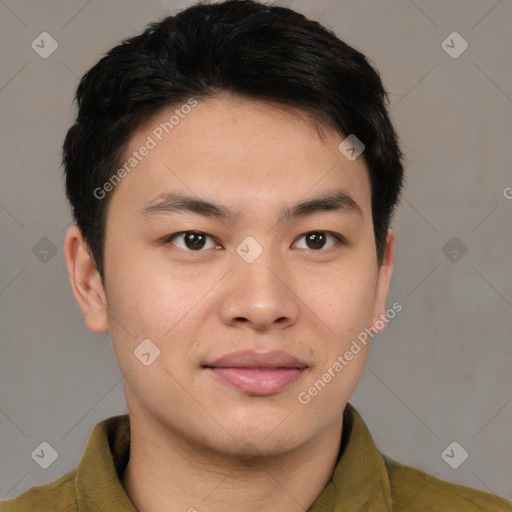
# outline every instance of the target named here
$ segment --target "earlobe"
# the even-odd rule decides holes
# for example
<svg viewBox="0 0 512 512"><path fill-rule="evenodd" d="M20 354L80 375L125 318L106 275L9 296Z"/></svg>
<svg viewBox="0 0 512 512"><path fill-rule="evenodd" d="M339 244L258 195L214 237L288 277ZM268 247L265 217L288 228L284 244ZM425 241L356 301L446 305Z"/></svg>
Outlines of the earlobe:
<svg viewBox="0 0 512 512"><path fill-rule="evenodd" d="M394 259L395 239L394 230L390 227L387 234L386 242L382 264L379 270L378 280L372 324L377 331L383 331L387 323L386 305L390 284L393 269Z"/></svg>
<svg viewBox="0 0 512 512"><path fill-rule="evenodd" d="M100 334L108 331L108 318L106 297L96 265L88 250L87 244L78 226L74 225L68 230L64 244L64 254L71 287L76 301L84 317L86 327L94 333Z"/></svg>

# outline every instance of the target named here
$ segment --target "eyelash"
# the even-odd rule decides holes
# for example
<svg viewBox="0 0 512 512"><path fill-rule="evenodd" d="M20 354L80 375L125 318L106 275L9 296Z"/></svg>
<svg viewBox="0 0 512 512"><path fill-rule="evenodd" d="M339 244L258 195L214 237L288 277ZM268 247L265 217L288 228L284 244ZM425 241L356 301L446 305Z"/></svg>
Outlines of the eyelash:
<svg viewBox="0 0 512 512"><path fill-rule="evenodd" d="M343 236L333 232L329 231L320 231L316 230L307 232L301 235L298 239L299 240L305 236L314 233L321 233L330 235L338 242L331 247L327 249L320 249L316 250L312 249L304 249L316 253L323 252L327 252L336 248L340 245L347 245L347 240ZM180 235L188 234L189 233L193 233L207 236L211 239L214 240L212 236L207 234L203 232L191 230L189 231L183 231L175 233L166 237L163 241L164 245L172 244L172 240ZM187 252L205 252L206 249L201 249L194 251L195 250L177 248Z"/></svg>

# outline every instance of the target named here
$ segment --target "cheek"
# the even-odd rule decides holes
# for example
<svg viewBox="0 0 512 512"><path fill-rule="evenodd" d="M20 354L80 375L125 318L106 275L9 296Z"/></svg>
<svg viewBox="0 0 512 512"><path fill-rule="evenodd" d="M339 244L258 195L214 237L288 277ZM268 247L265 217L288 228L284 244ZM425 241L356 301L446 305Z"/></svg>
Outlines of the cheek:
<svg viewBox="0 0 512 512"><path fill-rule="evenodd" d="M174 311L178 314L177 310L181 301L176 299L176 288L171 286L162 277L159 270L147 262L143 253L135 250L128 245L124 247L112 237L110 245L105 247L105 257L106 281L108 305L112 318L110 322L113 329L118 330L121 338L131 337L135 343L137 339L152 338L158 339L172 324ZM168 307L172 300L173 307Z"/></svg>
<svg viewBox="0 0 512 512"><path fill-rule="evenodd" d="M133 350L145 339L150 339L160 348L161 356L156 360L157 366L171 364L175 367L181 362L191 360L187 353L194 348L196 337L202 333L201 325L212 313L211 301L214 294L207 294L221 278L223 274L211 271L208 279L201 277L202 272L198 272L192 265L185 269L176 270L170 266L164 267L162 260L145 258L142 250L138 256L125 257L115 265L110 273L112 288L112 292L109 297L109 305L114 319L111 323L111 337L117 352L128 366L133 364ZM172 346L172 351L166 350Z"/></svg>
<svg viewBox="0 0 512 512"><path fill-rule="evenodd" d="M339 339L343 339L368 326L372 319L377 282L377 271L373 270L369 266L357 272L352 266L351 270L334 272L316 286L305 289L302 293L317 315L335 332Z"/></svg>
<svg viewBox="0 0 512 512"><path fill-rule="evenodd" d="M368 354L369 342L361 342L361 335L371 324L373 313L373 301L375 293L376 279L372 277L371 271L361 276L349 275L339 276L335 285L331 285L327 294L316 293L317 308L315 312L321 321L325 335L318 338L319 345L316 354L317 364L300 390L302 394L297 397L300 404L303 404L320 417L325 417L327 409L333 420L342 409L353 393L362 375Z"/></svg>
<svg viewBox="0 0 512 512"><path fill-rule="evenodd" d="M166 279L153 269L147 269L143 272L136 268L123 273L121 267L115 274L113 281L115 289L113 300L114 311L124 321L131 332L157 340L161 339L186 313L190 308L189 304L193 298L187 290ZM129 279L124 276L129 275Z"/></svg>

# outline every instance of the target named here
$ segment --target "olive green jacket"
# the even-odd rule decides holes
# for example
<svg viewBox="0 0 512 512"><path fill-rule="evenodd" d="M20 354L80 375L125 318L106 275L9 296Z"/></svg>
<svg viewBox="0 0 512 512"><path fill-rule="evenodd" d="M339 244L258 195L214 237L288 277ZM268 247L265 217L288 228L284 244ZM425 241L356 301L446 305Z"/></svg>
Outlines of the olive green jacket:
<svg viewBox="0 0 512 512"><path fill-rule="evenodd" d="M396 462L378 451L366 426L361 417L351 405L347 404L345 411L340 455L332 477L316 500L307 512L387 512L391 511L408 512L450 512L454 511L473 512L512 512L512 503L500 497L443 480L411 467ZM128 461L130 442L129 415L112 416L102 421L93 428L77 468L52 483L33 487L15 498L0 502L0 512L137 512L121 484L120 478Z"/></svg>

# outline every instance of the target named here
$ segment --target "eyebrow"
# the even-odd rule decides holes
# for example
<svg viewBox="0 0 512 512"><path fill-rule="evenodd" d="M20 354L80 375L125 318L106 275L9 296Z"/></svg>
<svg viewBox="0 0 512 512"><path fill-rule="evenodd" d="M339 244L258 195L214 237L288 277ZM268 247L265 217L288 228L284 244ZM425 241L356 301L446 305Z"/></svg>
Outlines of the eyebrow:
<svg viewBox="0 0 512 512"><path fill-rule="evenodd" d="M177 212L189 212L206 217L216 218L233 222L241 215L220 204L211 201L174 192L159 195L144 208L140 211L143 216L149 216L161 214L170 215ZM300 202L290 206L286 206L280 211L279 222L293 218L307 217L317 213L332 211L354 213L363 218L362 210L347 192L341 189L335 189L317 197Z"/></svg>

